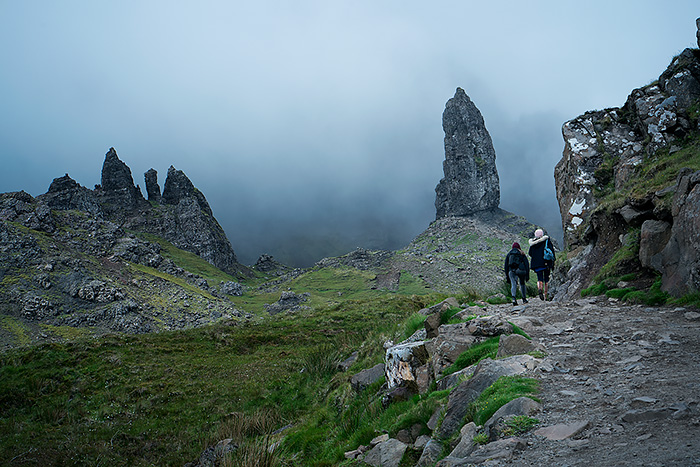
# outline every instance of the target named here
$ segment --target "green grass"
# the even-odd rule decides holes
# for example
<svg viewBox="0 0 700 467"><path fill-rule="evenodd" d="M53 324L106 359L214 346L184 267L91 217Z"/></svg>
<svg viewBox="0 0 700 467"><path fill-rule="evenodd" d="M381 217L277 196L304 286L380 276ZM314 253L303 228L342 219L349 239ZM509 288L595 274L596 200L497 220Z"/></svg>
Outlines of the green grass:
<svg viewBox="0 0 700 467"><path fill-rule="evenodd" d="M222 271L210 263L193 253L177 248L169 242L162 238L151 234L140 232L131 232L139 237L147 241L160 245L161 249L161 255L166 258L170 259L178 266L190 272L206 279L210 286L218 285L221 282L234 281L238 279Z"/></svg>
<svg viewBox="0 0 700 467"><path fill-rule="evenodd" d="M538 401L534 396L539 390L539 383L536 379L518 376L503 376L497 380L494 384L481 393L481 394L468 408L467 418L478 425L482 425L501 407L509 402L522 396L526 396Z"/></svg>
<svg viewBox="0 0 700 467"><path fill-rule="evenodd" d="M29 463L45 465L79 464L132 465L180 465L199 456L204 448L230 435L232 414L242 414L247 419L260 419L260 412L276 430L294 421L296 427L306 427L298 436L301 454L338 460L340 440L347 444L350 438L338 438L328 429L340 420L352 426L353 412L344 410L346 404L360 410L354 394L349 391L348 374L336 374L335 360L359 348L361 362L375 361L384 355L383 342L399 333L407 317L435 301L429 297L388 296L369 300L352 300L299 315L280 316L266 322L224 323L183 331L133 336L109 335L103 338L17 349L0 354L0 459L14 459L15 464ZM421 419L438 403L428 396L387 414L373 397L376 391L365 391L370 410L377 411L378 419L362 433L352 432L354 442L373 434L374 427L398 428L410 420ZM266 439L258 432L241 440L252 450ZM313 440L326 440L319 452Z"/></svg>
<svg viewBox="0 0 700 467"><path fill-rule="evenodd" d="M495 359L498 349L499 337L493 337L474 345L459 355L455 362L446 369L443 373L445 375L451 374L473 365L486 358L490 358Z"/></svg>
<svg viewBox="0 0 700 467"><path fill-rule="evenodd" d="M21 321L7 315L0 315L0 327L12 335L17 345L27 345L31 343L31 338L29 337L27 328Z"/></svg>

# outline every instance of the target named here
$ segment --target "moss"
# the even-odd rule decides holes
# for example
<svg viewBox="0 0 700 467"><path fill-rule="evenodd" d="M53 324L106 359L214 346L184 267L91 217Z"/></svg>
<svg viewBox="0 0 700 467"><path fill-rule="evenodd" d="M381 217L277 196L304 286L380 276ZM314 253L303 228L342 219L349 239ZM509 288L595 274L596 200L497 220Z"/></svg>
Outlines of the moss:
<svg viewBox="0 0 700 467"><path fill-rule="evenodd" d="M23 322L13 317L6 315L0 315L0 326L6 331L11 334L18 345L28 345L31 343L31 339L28 333L29 330Z"/></svg>

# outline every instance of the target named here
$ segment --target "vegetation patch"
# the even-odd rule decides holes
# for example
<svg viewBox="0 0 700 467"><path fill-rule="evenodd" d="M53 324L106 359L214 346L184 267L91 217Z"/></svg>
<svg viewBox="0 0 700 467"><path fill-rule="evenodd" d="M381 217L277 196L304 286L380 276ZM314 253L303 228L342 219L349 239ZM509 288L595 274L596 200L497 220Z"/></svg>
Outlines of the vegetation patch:
<svg viewBox="0 0 700 467"><path fill-rule="evenodd" d="M20 320L8 315L0 315L0 327L12 335L18 345L28 345L31 343L31 339L28 334L28 329Z"/></svg>
<svg viewBox="0 0 700 467"><path fill-rule="evenodd" d="M523 434L530 430L539 424L539 420L538 419L523 415L517 415L505 421L506 428L502 432L502 436L515 436Z"/></svg>
<svg viewBox="0 0 700 467"><path fill-rule="evenodd" d="M481 393L481 394L469 407L467 413L467 418L471 421L478 425L482 425L501 407L511 401L524 396L529 397L539 402L539 400L532 396L538 393L539 389L539 383L536 379L518 376L502 376L494 384Z"/></svg>
<svg viewBox="0 0 700 467"><path fill-rule="evenodd" d="M472 346L461 354L459 356L452 365L447 368L443 373L445 376L451 374L473 365L486 358L490 358L495 359L498 349L499 337L493 337Z"/></svg>

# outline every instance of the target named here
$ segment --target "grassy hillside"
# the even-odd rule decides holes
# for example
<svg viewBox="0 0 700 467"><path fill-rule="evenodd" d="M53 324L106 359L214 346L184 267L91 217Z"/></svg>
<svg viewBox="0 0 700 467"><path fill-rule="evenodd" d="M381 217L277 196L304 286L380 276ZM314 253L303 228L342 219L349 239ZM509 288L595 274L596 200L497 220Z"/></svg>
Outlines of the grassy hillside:
<svg viewBox="0 0 700 467"><path fill-rule="evenodd" d="M238 323L230 321L195 329L134 336L111 334L100 339L82 339L69 343L55 343L9 351L0 356L0 457L13 465L73 465L77 464L130 465L181 465L186 461L196 459L205 447L232 436L238 444L254 450L258 444L269 443L268 431L290 424L311 423L324 415L318 412L329 392L347 382L348 374L335 374L335 363L359 348L358 368L382 361L384 340L400 335L405 318L442 297L433 296L409 296L393 295L380 298L345 301L339 304L259 322ZM296 448L305 451L306 442L298 439Z"/></svg>

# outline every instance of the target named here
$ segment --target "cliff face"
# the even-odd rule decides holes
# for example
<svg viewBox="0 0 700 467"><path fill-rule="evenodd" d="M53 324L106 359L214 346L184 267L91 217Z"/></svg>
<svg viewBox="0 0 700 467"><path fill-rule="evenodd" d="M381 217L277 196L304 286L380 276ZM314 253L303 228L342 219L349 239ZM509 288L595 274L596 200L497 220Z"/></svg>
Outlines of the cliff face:
<svg viewBox="0 0 700 467"><path fill-rule="evenodd" d="M623 107L590 112L565 123L562 129L565 146L562 159L555 168L555 180L569 262L557 293L557 298L573 298L594 281L630 272L652 277L655 273L662 273L664 291L677 295L699 290L700 249L697 244L698 223L697 172L700 167L700 50L687 49L672 61L656 82L632 92Z"/></svg>

